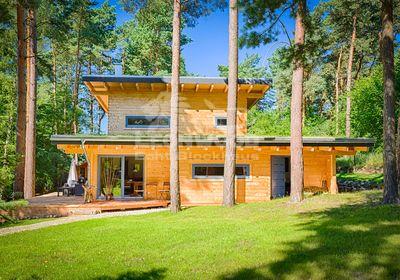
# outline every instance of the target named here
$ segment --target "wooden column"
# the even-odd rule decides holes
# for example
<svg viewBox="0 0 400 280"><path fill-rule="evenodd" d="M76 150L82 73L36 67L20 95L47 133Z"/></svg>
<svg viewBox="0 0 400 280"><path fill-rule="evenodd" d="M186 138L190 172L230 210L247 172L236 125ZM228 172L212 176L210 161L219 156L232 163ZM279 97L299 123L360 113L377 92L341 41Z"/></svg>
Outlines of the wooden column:
<svg viewBox="0 0 400 280"><path fill-rule="evenodd" d="M330 157L329 161L330 163L330 177L329 192L332 194L336 194L338 193L338 189L336 173L336 156L335 154L331 154Z"/></svg>

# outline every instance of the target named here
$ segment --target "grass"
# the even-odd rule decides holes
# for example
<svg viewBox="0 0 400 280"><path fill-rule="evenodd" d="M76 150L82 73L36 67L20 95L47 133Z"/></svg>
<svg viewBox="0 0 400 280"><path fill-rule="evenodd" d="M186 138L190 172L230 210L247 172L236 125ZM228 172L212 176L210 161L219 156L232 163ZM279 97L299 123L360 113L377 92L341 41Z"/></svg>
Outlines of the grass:
<svg viewBox="0 0 400 280"><path fill-rule="evenodd" d="M326 194L308 197L305 202L299 205L290 204L286 198L264 203L241 204L230 209L219 207L193 207L174 215L167 212L156 213L142 216L118 217L85 221L0 237L0 279L18 278L23 279L202 279L366 279L400 278L400 206L379 205L381 191L366 191L358 193L347 193L334 196Z"/></svg>
<svg viewBox="0 0 400 280"><path fill-rule="evenodd" d="M373 181L373 182L378 184L383 183L383 174L381 173L342 173L337 175L338 179L341 179L353 181Z"/></svg>

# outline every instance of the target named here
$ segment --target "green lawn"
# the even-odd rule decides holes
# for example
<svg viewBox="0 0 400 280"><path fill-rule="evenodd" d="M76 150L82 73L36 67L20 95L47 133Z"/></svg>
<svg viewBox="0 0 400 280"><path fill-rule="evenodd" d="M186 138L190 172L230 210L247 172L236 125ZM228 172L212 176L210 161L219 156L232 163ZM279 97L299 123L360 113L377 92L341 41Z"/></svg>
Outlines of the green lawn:
<svg viewBox="0 0 400 280"><path fill-rule="evenodd" d="M378 203L381 195L380 191L367 191L360 193L347 193L334 196L328 195L311 196L301 205L290 204L286 198L264 203L243 204L230 209L219 207L193 207L175 215L165 212L141 216L122 217L92 220L0 237L0 279L20 278L25 279L192 279L341 279L345 278L370 279L391 279L400 278L400 206L383 206Z"/></svg>
<svg viewBox="0 0 400 280"><path fill-rule="evenodd" d="M338 179L348 180L353 181L372 181L378 184L382 183L383 181L383 174L381 173L342 173L337 175Z"/></svg>

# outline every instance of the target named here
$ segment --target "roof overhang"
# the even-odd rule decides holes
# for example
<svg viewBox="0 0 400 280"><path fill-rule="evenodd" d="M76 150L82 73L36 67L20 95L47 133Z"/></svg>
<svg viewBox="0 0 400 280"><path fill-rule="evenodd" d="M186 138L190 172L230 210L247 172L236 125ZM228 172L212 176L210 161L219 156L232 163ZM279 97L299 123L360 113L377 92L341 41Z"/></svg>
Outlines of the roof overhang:
<svg viewBox="0 0 400 280"><path fill-rule="evenodd" d="M91 75L89 76L83 76L83 81L90 91L96 98L104 110L108 113L108 95L115 93L150 93L171 92L171 77L141 76L129 76L125 75L121 76L107 75ZM186 77L184 76L180 78L180 84L179 88L181 93L227 93L228 89L228 79L223 77ZM261 99L271 86L271 80L267 79L238 79L238 90L239 94L247 93L255 100Z"/></svg>
<svg viewBox="0 0 400 280"><path fill-rule="evenodd" d="M114 145L169 145L169 136L135 136L131 135L117 136L106 135L108 136L88 135L53 135L50 141L54 144L76 144L81 145L82 143L94 145ZM366 148L371 147L375 144L374 140L366 138L355 138L303 137L303 145L306 147L353 147ZM237 142L238 146L290 146L290 137L273 137L251 136L237 136ZM226 145L226 138L217 136L208 137L194 136L180 136L179 139L180 144L186 146L209 146Z"/></svg>

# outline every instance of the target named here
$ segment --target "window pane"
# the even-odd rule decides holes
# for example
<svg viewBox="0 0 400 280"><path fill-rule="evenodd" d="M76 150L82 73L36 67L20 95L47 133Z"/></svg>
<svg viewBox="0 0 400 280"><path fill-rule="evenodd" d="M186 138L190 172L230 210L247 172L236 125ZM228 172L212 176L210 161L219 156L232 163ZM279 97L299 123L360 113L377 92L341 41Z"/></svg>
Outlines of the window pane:
<svg viewBox="0 0 400 280"><path fill-rule="evenodd" d="M223 176L224 174L224 167L222 166L209 166L207 169L207 175L210 176Z"/></svg>
<svg viewBox="0 0 400 280"><path fill-rule="evenodd" d="M245 168L244 166L237 166L236 168L235 175L240 176L244 176L246 175Z"/></svg>
<svg viewBox="0 0 400 280"><path fill-rule="evenodd" d="M216 117L216 125L219 126L226 126L227 124L227 118L218 117L217 119Z"/></svg>
<svg viewBox="0 0 400 280"><path fill-rule="evenodd" d="M127 116L126 119L126 126L129 127L139 128L144 127L142 128L151 127L169 127L169 125L170 121L168 116Z"/></svg>
<svg viewBox="0 0 400 280"><path fill-rule="evenodd" d="M115 197L121 197L121 157L101 157L100 160L100 188L98 191L99 196L111 195L111 194Z"/></svg>
<svg viewBox="0 0 400 280"><path fill-rule="evenodd" d="M206 176L207 174L207 167L202 166L198 166L194 168L194 175L197 176Z"/></svg>
<svg viewBox="0 0 400 280"><path fill-rule="evenodd" d="M196 176L207 177L223 177L224 173L224 165L222 164L215 165L211 164L206 164L202 165L195 165L193 170L194 170L193 176L196 177ZM239 177L245 177L249 176L249 166L247 165L240 164L236 166L235 175Z"/></svg>

